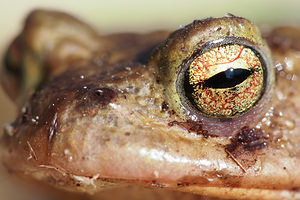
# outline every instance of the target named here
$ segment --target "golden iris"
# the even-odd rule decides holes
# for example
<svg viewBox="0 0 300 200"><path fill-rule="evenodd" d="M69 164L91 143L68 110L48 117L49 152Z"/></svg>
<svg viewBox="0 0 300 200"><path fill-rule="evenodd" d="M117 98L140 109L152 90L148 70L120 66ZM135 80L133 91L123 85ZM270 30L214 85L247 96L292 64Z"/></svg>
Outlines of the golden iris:
<svg viewBox="0 0 300 200"><path fill-rule="evenodd" d="M259 54L254 52L252 49L246 46L237 44L226 44L207 51L195 58L191 63L188 69L187 74L188 81L191 92L191 97L196 107L205 114L210 116L226 118L231 118L241 114L253 107L260 98L264 89L264 67L261 62Z"/></svg>

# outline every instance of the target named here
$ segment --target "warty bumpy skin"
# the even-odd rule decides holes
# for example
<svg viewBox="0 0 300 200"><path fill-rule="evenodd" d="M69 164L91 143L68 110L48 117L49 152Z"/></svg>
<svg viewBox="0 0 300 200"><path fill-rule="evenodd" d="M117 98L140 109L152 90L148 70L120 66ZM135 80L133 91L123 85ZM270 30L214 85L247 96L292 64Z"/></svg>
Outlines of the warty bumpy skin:
<svg viewBox="0 0 300 200"><path fill-rule="evenodd" d="M1 141L3 163L12 173L43 182L64 190L94 193L109 188L129 184L157 187L224 198L265 199L292 199L299 198L300 175L299 137L300 111L298 89L300 38L300 29L288 27L281 27L265 35L267 45L256 25L243 18L230 15L222 18L210 18L196 21L170 34L166 32L155 32L147 34L118 34L102 36L89 26L73 17L61 12L39 10L30 14L21 33L12 43L7 51L2 81L5 89L21 110L18 117L11 125L6 127L6 132ZM194 60L217 48L226 46L235 48L240 47L248 49L250 57L257 62L253 70L243 64L242 59L238 65L226 65L223 71L216 71L204 81L203 85L217 90L220 86L210 79L233 81L228 86L237 87L257 75L263 84L257 100L239 114L225 117L218 114L211 116L210 112L203 112L198 106L203 102L195 100L197 91L189 97L187 86ZM227 77L227 69L234 70L230 73L234 78Z"/></svg>

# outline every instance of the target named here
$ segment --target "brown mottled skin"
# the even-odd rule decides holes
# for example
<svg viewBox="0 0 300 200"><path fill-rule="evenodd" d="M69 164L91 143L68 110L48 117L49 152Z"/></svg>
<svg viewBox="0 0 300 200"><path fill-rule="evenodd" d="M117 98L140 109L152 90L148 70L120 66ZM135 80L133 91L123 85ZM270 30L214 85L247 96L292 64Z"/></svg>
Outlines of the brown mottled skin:
<svg viewBox="0 0 300 200"><path fill-rule="evenodd" d="M212 18L194 22L168 36L169 32L156 32L148 34L121 34L102 36L87 25L64 13L45 11L35 11L27 18L24 29L11 45L6 56L4 72L2 83L7 92L20 108L20 113L16 121L6 128L6 133L2 140L4 165L12 172L24 177L36 179L62 189L90 193L94 193L106 188L130 184L194 193L220 198L261 199L293 199L300 198L300 108L299 101L300 29L293 27L284 27L278 28L264 35L268 45L264 42L257 27L248 20L230 15L223 18ZM184 62L198 49L208 42L226 37L235 37L261 49L268 61L269 78L266 93L254 108L241 117L224 122L203 117L194 111L186 112L190 105L182 95L176 81Z"/></svg>

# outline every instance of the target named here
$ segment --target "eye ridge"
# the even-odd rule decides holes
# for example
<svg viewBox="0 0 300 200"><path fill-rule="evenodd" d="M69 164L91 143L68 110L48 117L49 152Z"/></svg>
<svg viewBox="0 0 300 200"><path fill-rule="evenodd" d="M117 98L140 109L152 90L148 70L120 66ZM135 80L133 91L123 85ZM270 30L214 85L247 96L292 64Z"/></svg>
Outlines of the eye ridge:
<svg viewBox="0 0 300 200"><path fill-rule="evenodd" d="M253 72L254 71L246 69L238 68L230 68L225 71L219 73L211 77L203 82L202 85L205 88L221 89L228 88L232 88L241 83L249 77Z"/></svg>

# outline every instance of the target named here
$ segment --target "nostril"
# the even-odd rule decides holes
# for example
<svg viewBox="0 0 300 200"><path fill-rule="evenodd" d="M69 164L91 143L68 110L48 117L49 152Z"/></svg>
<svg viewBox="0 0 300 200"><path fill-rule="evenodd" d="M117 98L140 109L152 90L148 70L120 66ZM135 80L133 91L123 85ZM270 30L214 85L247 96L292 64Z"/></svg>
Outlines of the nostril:
<svg viewBox="0 0 300 200"><path fill-rule="evenodd" d="M117 97L117 93L113 90L109 88L98 88L94 90L94 93L95 95L98 99L101 104L101 105L105 106L103 105L107 105L112 102L111 101Z"/></svg>
<svg viewBox="0 0 300 200"><path fill-rule="evenodd" d="M115 91L109 88L98 88L93 85L89 85L86 89L79 91L75 97L76 101L76 109L81 113L85 113L89 115L90 116L95 116L99 108L100 109L105 108L106 106L114 101L118 95Z"/></svg>

